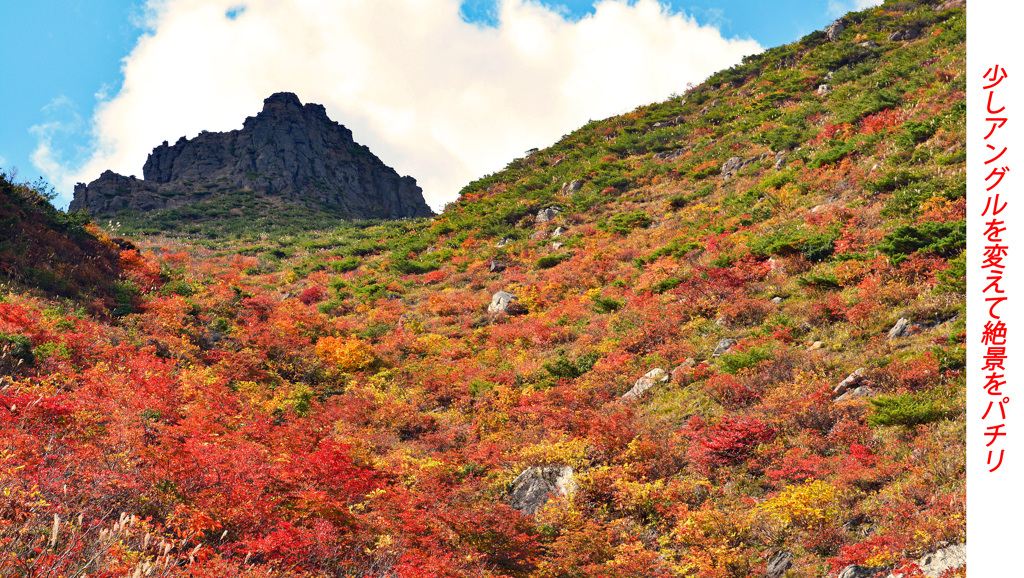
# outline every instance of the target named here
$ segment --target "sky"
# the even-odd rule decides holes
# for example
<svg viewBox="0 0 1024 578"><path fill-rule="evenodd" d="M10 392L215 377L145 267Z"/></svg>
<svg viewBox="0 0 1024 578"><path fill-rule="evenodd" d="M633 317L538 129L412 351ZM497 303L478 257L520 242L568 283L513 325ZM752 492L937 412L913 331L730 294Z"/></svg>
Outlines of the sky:
<svg viewBox="0 0 1024 578"><path fill-rule="evenodd" d="M240 128L245 118L260 112L264 98L277 91L295 92L303 102L323 103L330 117L353 130L354 138L399 172L416 177L430 206L439 211L468 182L500 169L530 148L548 146L583 124L668 98L748 55L797 39L848 12L881 3L874 0L778 0L769 4L748 0L563 0L559 2L528 0L71 0L4 1L0 3L0 80L0 171L17 169L19 181L47 180L58 194L57 207L67 207L75 182L91 182L105 169L140 177L147 154L162 141Z"/></svg>

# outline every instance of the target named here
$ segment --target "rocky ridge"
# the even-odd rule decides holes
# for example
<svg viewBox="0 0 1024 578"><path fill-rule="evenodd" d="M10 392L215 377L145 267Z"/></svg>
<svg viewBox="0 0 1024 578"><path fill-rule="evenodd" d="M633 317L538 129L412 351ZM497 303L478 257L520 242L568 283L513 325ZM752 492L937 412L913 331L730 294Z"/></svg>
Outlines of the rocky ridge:
<svg viewBox="0 0 1024 578"><path fill-rule="evenodd" d="M95 217L114 217L119 211L144 212L173 208L213 199L226 192L239 191L355 219L376 218L391 219L432 216L432 212L423 199L422 192L412 177L402 176L386 165L366 147L355 142L349 129L331 120L322 105L310 103L303 105L295 94L282 92L267 97L260 113L245 120L242 129L221 133L204 131L192 140L182 137L171 146L166 140L150 154L143 168L143 179L123 176L108 170L92 183L76 185L70 210L84 209Z"/></svg>

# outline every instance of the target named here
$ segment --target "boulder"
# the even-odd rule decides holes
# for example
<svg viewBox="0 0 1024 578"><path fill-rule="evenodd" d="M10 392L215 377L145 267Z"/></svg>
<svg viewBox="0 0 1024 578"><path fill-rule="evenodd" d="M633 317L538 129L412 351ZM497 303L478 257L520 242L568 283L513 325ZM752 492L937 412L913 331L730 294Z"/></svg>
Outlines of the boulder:
<svg viewBox="0 0 1024 578"><path fill-rule="evenodd" d="M622 396L622 400L630 401L638 399L648 390L658 383L669 381L670 377L662 368L655 368L637 380L632 388Z"/></svg>
<svg viewBox="0 0 1024 578"><path fill-rule="evenodd" d="M956 544L926 555L917 561L917 563L923 573L930 578L938 578L946 571L952 569L956 569L966 565L967 559L966 544Z"/></svg>
<svg viewBox="0 0 1024 578"><path fill-rule="evenodd" d="M835 20L835 21L826 27L824 31L827 39L832 42L837 41L839 37L846 27L842 18Z"/></svg>
<svg viewBox="0 0 1024 578"><path fill-rule="evenodd" d="M558 250L563 247L563 243L559 242L556 242L552 243L552 249L557 251Z"/></svg>
<svg viewBox="0 0 1024 578"><path fill-rule="evenodd" d="M494 273L503 271L507 268L507 264L505 262L498 260L491 260L489 267L489 272Z"/></svg>
<svg viewBox="0 0 1024 578"><path fill-rule="evenodd" d="M888 568L882 567L871 567L856 565L851 565L844 568L836 578L882 578L888 570Z"/></svg>
<svg viewBox="0 0 1024 578"><path fill-rule="evenodd" d="M497 242L495 246L497 248L501 248L507 245L511 240L512 239L507 238L503 238Z"/></svg>
<svg viewBox="0 0 1024 578"><path fill-rule="evenodd" d="M875 393L873 389L865 385L862 385L851 391L848 391L835 399L835 403L856 399L861 399L871 397L873 397Z"/></svg>
<svg viewBox="0 0 1024 578"><path fill-rule="evenodd" d="M712 355L716 357L728 351L731 347L737 343L736 339L728 338L722 338L717 345Z"/></svg>
<svg viewBox="0 0 1024 578"><path fill-rule="evenodd" d="M835 395L842 395L850 388L860 384L863 381L865 369L863 368L859 368L851 373L834 388L833 393Z"/></svg>
<svg viewBox="0 0 1024 578"><path fill-rule="evenodd" d="M772 303L776 305L781 304L784 299L779 296L777 296L772 299L771 300Z"/></svg>
<svg viewBox="0 0 1024 578"><path fill-rule="evenodd" d="M566 192L572 193L581 190L586 181L579 179L575 179L568 183L566 187Z"/></svg>
<svg viewBox="0 0 1024 578"><path fill-rule="evenodd" d="M829 94L832 90L829 84L820 84L817 89L817 95L822 96Z"/></svg>
<svg viewBox="0 0 1024 578"><path fill-rule="evenodd" d="M916 29L906 29L892 32L887 37L889 41L907 41L919 37L919 31Z"/></svg>
<svg viewBox="0 0 1024 578"><path fill-rule="evenodd" d="M509 492L509 504L515 509L529 515L535 514L549 499L550 495L567 496L575 492L577 485L575 481L573 468L569 466L548 466L546 467L530 467L517 476L510 486Z"/></svg>
<svg viewBox="0 0 1024 578"><path fill-rule="evenodd" d="M525 313L525 309L521 304L517 303L518 299L515 295L506 291L499 291L492 296L492 301L488 307L488 313L498 314L502 313L512 315Z"/></svg>
<svg viewBox="0 0 1024 578"><path fill-rule="evenodd" d="M680 148L672 150L660 152L653 155L653 159L664 161L668 161L673 160L681 156L686 152L687 148Z"/></svg>
<svg viewBox="0 0 1024 578"><path fill-rule="evenodd" d="M721 173L723 180L727 181L736 175L738 171L749 163L749 161L745 162L741 157L731 157L721 166Z"/></svg>
<svg viewBox="0 0 1024 578"><path fill-rule="evenodd" d="M890 330L888 334L888 339L892 339L909 336L913 328L908 319L904 318L900 318L894 326Z"/></svg>
<svg viewBox="0 0 1024 578"><path fill-rule="evenodd" d="M792 565L793 556L789 551L784 551L777 554L767 566L764 574L764 578L781 578Z"/></svg>
<svg viewBox="0 0 1024 578"><path fill-rule="evenodd" d="M966 5L966 0L946 0L946 1L933 8L937 12L951 9L953 8L962 7Z"/></svg>
<svg viewBox="0 0 1024 578"><path fill-rule="evenodd" d="M563 235L566 231L567 230L563 227L559 226L553 232L552 231L551 238L557 238Z"/></svg>
<svg viewBox="0 0 1024 578"><path fill-rule="evenodd" d="M561 207L553 206L542 209L537 213L536 220L537 223L544 223L549 221L557 217L560 212L562 212Z"/></svg>

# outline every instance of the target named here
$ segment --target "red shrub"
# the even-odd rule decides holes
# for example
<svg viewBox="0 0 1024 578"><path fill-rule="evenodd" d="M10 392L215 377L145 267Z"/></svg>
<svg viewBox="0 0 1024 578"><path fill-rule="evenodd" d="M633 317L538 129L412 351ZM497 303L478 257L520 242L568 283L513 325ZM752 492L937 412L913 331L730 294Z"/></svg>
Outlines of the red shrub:
<svg viewBox="0 0 1024 578"><path fill-rule="evenodd" d="M326 298L327 292L326 288L318 285L314 285L305 289L299 296L299 300L306 305L310 305L322 301Z"/></svg>
<svg viewBox="0 0 1024 578"><path fill-rule="evenodd" d="M772 440L777 431L766 423L755 418L744 416L727 416L714 426L708 426L702 418L694 416L685 427L692 439L688 454L689 459L703 471L708 471L716 467L743 462L757 445Z"/></svg>

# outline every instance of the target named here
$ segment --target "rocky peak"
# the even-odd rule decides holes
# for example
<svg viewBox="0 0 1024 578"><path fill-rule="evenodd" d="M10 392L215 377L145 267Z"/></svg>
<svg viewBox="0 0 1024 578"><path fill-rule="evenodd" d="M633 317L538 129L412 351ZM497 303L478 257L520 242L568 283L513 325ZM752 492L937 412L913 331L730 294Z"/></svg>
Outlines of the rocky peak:
<svg viewBox="0 0 1024 578"><path fill-rule="evenodd" d="M71 209L86 209L95 216L112 216L120 210L139 211L158 210L209 199L219 191L248 191L312 208L319 208L349 218L399 218L428 216L432 214L413 178L400 176L363 146L355 142L349 129L331 120L322 104L303 104L294 93L280 92L267 97L261 112L245 119L242 129L223 133L203 131L193 139L182 137L171 146L166 140L152 151L143 168L144 179L126 183L125 178L107 170L96 182L76 186Z"/></svg>

